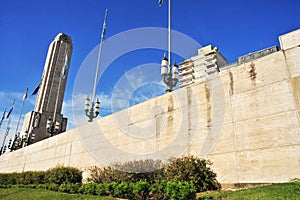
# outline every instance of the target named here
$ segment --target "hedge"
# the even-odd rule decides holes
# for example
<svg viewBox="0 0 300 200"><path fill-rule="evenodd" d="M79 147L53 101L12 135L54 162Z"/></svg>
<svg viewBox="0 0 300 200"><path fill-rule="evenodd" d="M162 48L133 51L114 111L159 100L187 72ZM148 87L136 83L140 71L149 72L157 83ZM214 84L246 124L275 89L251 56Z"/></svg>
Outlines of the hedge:
<svg viewBox="0 0 300 200"><path fill-rule="evenodd" d="M71 183L58 185L59 184L40 184L18 185L0 185L0 188L7 188L11 187L16 188L25 188L44 189L61 192L73 194L79 193L89 195L110 196L118 198L124 198L134 200L155 199L160 200L160 199L183 200L194 200L196 197L196 192L194 186L187 182L180 182L176 183L163 180L162 182L157 182L151 185L147 182L141 181L134 183L118 183L114 182L103 184L97 184L93 183L89 184Z"/></svg>
<svg viewBox="0 0 300 200"><path fill-rule="evenodd" d="M21 173L6 173L0 174L0 185L8 185L21 184L25 185L34 184L40 184L51 183L61 185L61 184L76 183L81 183L82 181L82 172L76 168L70 167L65 167L59 166L54 168L53 168L46 171L29 171Z"/></svg>
<svg viewBox="0 0 300 200"><path fill-rule="evenodd" d="M131 183L135 183L139 181L144 181L154 185L156 181L166 180L172 182L188 182L192 184L195 188L197 192L201 192L209 190L220 190L221 186L216 179L217 175L212 171L211 167L210 167L212 163L206 160L202 159L192 156L186 156L186 157L170 159L168 164L163 164L158 160L149 160L151 159L136 161L130 161L125 163L115 164L104 168L96 167L91 167L89 170L91 176L89 180L90 182L99 183L109 183L114 182L119 183L126 182Z"/></svg>

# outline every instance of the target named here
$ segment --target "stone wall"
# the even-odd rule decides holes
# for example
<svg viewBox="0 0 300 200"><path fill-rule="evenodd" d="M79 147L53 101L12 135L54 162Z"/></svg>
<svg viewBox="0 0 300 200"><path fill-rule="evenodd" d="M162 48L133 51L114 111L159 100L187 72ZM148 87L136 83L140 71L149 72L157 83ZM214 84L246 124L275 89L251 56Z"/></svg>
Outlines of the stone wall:
<svg viewBox="0 0 300 200"><path fill-rule="evenodd" d="M153 158L166 159L172 156L191 154L211 160L213 164L213 170L217 173L219 181L223 184L250 183L269 183L286 182L294 178L300 178L300 128L299 123L300 99L300 30L279 37L282 50L269 55L221 72L217 75L189 87L182 88L170 93L163 95L103 118L19 150L5 154L0 157L0 172L7 172L37 170L43 170L60 165L79 167L84 170L93 165L105 165L111 162L145 158Z"/></svg>

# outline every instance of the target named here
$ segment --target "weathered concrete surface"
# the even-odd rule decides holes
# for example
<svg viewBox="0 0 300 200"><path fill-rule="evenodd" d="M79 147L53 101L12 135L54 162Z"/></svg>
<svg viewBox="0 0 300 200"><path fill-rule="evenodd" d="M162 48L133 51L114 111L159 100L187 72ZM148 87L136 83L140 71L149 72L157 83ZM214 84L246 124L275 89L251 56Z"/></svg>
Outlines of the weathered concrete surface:
<svg viewBox="0 0 300 200"><path fill-rule="evenodd" d="M104 165L114 161L121 161L130 159L151 158L165 159L171 156L180 156L186 154L191 154L211 160L219 181L223 184L248 183L266 183L285 182L291 179L300 177L300 128L299 124L300 100L300 48L297 41L293 47L292 42L300 38L300 31L295 32L281 38L281 45L288 47L280 51L222 72L217 76L211 77L190 87L182 88L172 93L163 95L104 118L77 128L11 153L7 153L0 157L0 172L6 172L36 170L43 170L59 165L72 166L84 169L93 165Z"/></svg>

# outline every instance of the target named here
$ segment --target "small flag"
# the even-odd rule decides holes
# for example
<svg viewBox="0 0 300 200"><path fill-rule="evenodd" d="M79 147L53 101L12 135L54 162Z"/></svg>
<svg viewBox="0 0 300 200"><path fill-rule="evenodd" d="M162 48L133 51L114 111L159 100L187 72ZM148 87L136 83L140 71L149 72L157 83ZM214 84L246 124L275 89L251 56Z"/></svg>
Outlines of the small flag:
<svg viewBox="0 0 300 200"><path fill-rule="evenodd" d="M66 79L67 67L63 67L62 70L61 74L62 78L62 79Z"/></svg>
<svg viewBox="0 0 300 200"><path fill-rule="evenodd" d="M23 95L23 99L24 101L27 97L28 93L28 85L26 88L25 94Z"/></svg>
<svg viewBox="0 0 300 200"><path fill-rule="evenodd" d="M11 114L13 110L15 102L15 98L12 105L12 106L8 113L6 119L7 117L8 119Z"/></svg>
<svg viewBox="0 0 300 200"><path fill-rule="evenodd" d="M163 0L159 0L158 2L159 6L162 6L163 2Z"/></svg>
<svg viewBox="0 0 300 200"><path fill-rule="evenodd" d="M36 95L38 92L40 88L41 83L40 81L37 87L36 87L32 94L32 95Z"/></svg>
<svg viewBox="0 0 300 200"><path fill-rule="evenodd" d="M68 68L69 67L68 62L68 51L66 51L65 61L64 66L66 68Z"/></svg>
<svg viewBox="0 0 300 200"><path fill-rule="evenodd" d="M68 50L66 50L66 53L64 67L63 67L61 72L62 76L61 74L63 80L64 79L66 78L66 72L69 66L68 63Z"/></svg>
<svg viewBox="0 0 300 200"><path fill-rule="evenodd" d="M4 112L2 118L0 122L0 126L5 118L6 110L6 109L4 109Z"/></svg>

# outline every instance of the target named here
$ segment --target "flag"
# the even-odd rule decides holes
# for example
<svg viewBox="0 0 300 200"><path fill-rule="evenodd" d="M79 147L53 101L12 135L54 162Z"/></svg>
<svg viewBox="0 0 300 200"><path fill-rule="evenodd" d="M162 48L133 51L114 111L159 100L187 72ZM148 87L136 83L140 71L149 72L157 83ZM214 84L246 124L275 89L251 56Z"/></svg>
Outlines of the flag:
<svg viewBox="0 0 300 200"><path fill-rule="evenodd" d="M15 102L15 98L12 105L12 106L8 113L6 119L7 117L8 119L11 114L13 110Z"/></svg>
<svg viewBox="0 0 300 200"><path fill-rule="evenodd" d="M62 77L60 78L65 79L66 79L66 77L67 67L63 67L62 70L61 75Z"/></svg>
<svg viewBox="0 0 300 200"><path fill-rule="evenodd" d="M163 2L163 0L159 0L158 2L159 6L162 6Z"/></svg>
<svg viewBox="0 0 300 200"><path fill-rule="evenodd" d="M68 68L68 50L66 50L66 53L64 67L67 68Z"/></svg>
<svg viewBox="0 0 300 200"><path fill-rule="evenodd" d="M28 93L28 85L26 88L25 94L23 95L23 99L24 101L27 97Z"/></svg>
<svg viewBox="0 0 300 200"><path fill-rule="evenodd" d="M0 127L2 123L5 118L6 110L5 108L4 111L1 121L0 119Z"/></svg>
<svg viewBox="0 0 300 200"><path fill-rule="evenodd" d="M41 82L41 80L38 85L33 92L32 95L36 95L38 92L40 88Z"/></svg>
<svg viewBox="0 0 300 200"><path fill-rule="evenodd" d="M61 73L62 79L65 79L66 77L66 72L69 66L68 65L68 50L66 50L66 53L64 67L62 69Z"/></svg>

